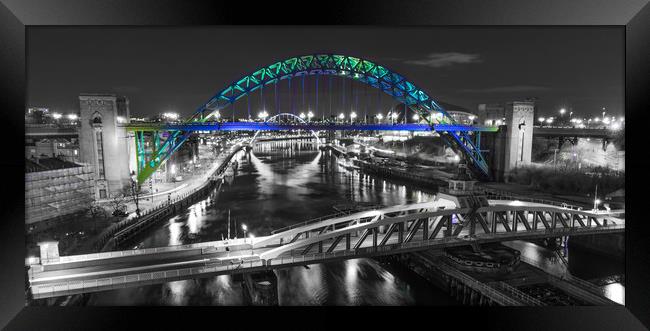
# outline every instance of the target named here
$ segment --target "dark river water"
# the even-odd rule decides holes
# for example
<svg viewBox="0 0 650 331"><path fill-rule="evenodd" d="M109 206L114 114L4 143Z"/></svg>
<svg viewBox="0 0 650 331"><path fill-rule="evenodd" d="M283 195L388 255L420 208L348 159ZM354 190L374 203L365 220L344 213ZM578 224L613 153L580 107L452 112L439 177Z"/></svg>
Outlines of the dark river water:
<svg viewBox="0 0 650 331"><path fill-rule="evenodd" d="M380 204L385 206L426 201L432 198L435 191L428 189L416 189L399 182L391 181L346 169L338 165L338 159L329 152L321 152L315 145L305 141L258 142L250 153L240 152L236 158L238 165L233 177L220 190L176 217L161 223L132 243L142 248L175 245L197 242L219 240L227 235L229 213L232 225L231 236L243 237L242 224L247 226L249 234L258 236L267 235L271 230L336 212L333 208L354 202ZM277 270L279 305L454 305L458 304L444 292L409 270L379 263L371 259L355 259L344 261ZM162 284L94 293L89 295L88 305L244 305L241 282L225 275L210 278L179 281ZM522 253L547 262L549 256L539 252L541 247L526 243ZM615 290L613 296L620 295L621 290Z"/></svg>
<svg viewBox="0 0 650 331"><path fill-rule="evenodd" d="M227 235L228 213L232 222L231 235L243 236L242 223L247 226L250 235L267 235L271 230L336 212L333 207L357 202L392 205L425 201L433 198L434 190L408 188L404 183L393 182L348 170L338 165L337 158L328 152L322 152L310 142L290 141L258 142L250 153L241 152L237 155L238 167L230 183L223 185L220 192L190 207L186 212L158 225L133 243L141 248L183 244L195 242L218 240ZM279 305L452 305L456 303L445 293L410 271L381 264L371 259L356 259L344 261L278 270ZM210 278L179 281L156 285L94 293L90 295L89 305L243 305L242 284L225 275Z"/></svg>

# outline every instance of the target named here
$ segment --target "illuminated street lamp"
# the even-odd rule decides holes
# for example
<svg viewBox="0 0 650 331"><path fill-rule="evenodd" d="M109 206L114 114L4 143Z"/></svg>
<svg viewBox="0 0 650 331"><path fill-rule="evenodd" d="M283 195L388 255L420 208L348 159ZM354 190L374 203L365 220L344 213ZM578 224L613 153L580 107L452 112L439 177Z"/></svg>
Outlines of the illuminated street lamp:
<svg viewBox="0 0 650 331"><path fill-rule="evenodd" d="M350 116L351 124L357 116L358 115L354 112L352 112L351 111Z"/></svg>
<svg viewBox="0 0 650 331"><path fill-rule="evenodd" d="M299 117L302 119L305 119L306 117L305 113L300 113Z"/></svg>
<svg viewBox="0 0 650 331"><path fill-rule="evenodd" d="M552 124L553 122L553 118L552 117L547 119L546 120L547 125L548 124Z"/></svg>
<svg viewBox="0 0 650 331"><path fill-rule="evenodd" d="M216 119L219 120L221 116L220 112L218 110L213 113L212 112L212 116Z"/></svg>
<svg viewBox="0 0 650 331"><path fill-rule="evenodd" d="M541 117L539 117L538 120L540 123L540 124L544 125L543 124L546 119L547 118Z"/></svg>
<svg viewBox="0 0 650 331"><path fill-rule="evenodd" d="M565 108L561 108L559 111L559 112L562 116L566 111L566 109Z"/></svg>
<svg viewBox="0 0 650 331"><path fill-rule="evenodd" d="M476 117L475 115L471 115L467 117L469 118L468 119L473 123L473 122Z"/></svg>
<svg viewBox="0 0 650 331"><path fill-rule="evenodd" d="M258 118L263 119L261 120L265 120L268 116L268 114L265 110L263 111L258 114Z"/></svg>
<svg viewBox="0 0 650 331"><path fill-rule="evenodd" d="M69 119L72 121L74 121L78 119L78 115L76 114L68 114L67 117Z"/></svg>
<svg viewBox="0 0 650 331"><path fill-rule="evenodd" d="M419 116L418 114L414 114L412 117L413 121L417 121L419 120Z"/></svg>
<svg viewBox="0 0 650 331"><path fill-rule="evenodd" d="M174 121L178 120L179 116L177 113L169 112L165 112L167 113L163 113L162 115L165 119Z"/></svg>
<svg viewBox="0 0 650 331"><path fill-rule="evenodd" d="M345 117L344 113L340 113L338 117L342 122L345 118Z"/></svg>
<svg viewBox="0 0 650 331"><path fill-rule="evenodd" d="M313 112L309 111L307 115L308 121L311 121L311 118L315 117L314 116Z"/></svg>
<svg viewBox="0 0 650 331"><path fill-rule="evenodd" d="M242 224L241 226L244 233L244 238L246 237L247 227L245 224Z"/></svg>
<svg viewBox="0 0 650 331"><path fill-rule="evenodd" d="M383 115L381 114L377 114L376 117L381 124L382 118L383 120Z"/></svg>
<svg viewBox="0 0 650 331"><path fill-rule="evenodd" d="M61 114L57 113L53 113L52 116L55 120L59 120L62 116Z"/></svg>

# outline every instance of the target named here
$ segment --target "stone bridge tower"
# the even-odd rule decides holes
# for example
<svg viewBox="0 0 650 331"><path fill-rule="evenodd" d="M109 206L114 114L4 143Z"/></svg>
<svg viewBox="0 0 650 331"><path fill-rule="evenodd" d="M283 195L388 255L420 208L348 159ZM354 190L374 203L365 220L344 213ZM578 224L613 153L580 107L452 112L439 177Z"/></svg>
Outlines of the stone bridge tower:
<svg viewBox="0 0 650 331"><path fill-rule="evenodd" d="M514 102L508 102L505 107L505 125L507 126L505 162L506 167L505 172L520 166L530 164L531 162L533 136L534 114L534 102L525 101L523 102L518 101Z"/></svg>
<svg viewBox="0 0 650 331"><path fill-rule="evenodd" d="M81 94L79 98L80 106L80 156L82 162L92 165L95 170L96 186L96 199L106 199L118 192L126 185L130 185L129 157L130 153L129 134L120 124L127 123L130 115L128 98L109 94Z"/></svg>

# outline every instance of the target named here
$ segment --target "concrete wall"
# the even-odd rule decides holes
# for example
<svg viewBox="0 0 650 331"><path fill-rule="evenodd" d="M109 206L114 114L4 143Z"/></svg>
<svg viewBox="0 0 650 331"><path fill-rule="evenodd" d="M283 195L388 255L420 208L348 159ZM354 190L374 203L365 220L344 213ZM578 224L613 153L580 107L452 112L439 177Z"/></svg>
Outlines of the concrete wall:
<svg viewBox="0 0 650 331"><path fill-rule="evenodd" d="M29 224L78 212L82 211L89 206L93 199L94 185L94 169L90 166L77 167L70 168L28 173L25 174L25 214L26 223Z"/></svg>

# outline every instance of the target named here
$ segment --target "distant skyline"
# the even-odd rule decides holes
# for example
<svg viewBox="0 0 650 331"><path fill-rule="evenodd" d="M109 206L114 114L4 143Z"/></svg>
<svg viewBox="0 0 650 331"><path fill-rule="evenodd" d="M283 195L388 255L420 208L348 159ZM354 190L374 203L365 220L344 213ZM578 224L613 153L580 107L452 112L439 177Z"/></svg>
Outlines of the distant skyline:
<svg viewBox="0 0 650 331"><path fill-rule="evenodd" d="M436 100L461 106L475 112L478 104L514 101L535 97L541 115L556 114L560 108L572 109L574 116L597 116L604 106L609 114L623 116L624 34L621 28L589 27L548 27L500 28L460 27L456 28L414 27L379 28L371 27L284 27L110 28L106 27L64 28L37 27L28 29L28 107L48 107L63 114L78 110L78 94L83 93L115 93L129 98L132 116L147 116L171 110L187 117L223 87L258 68L289 57L317 53L335 53L361 57L381 64L399 73L423 89ZM239 116L244 107L237 106ZM254 104L255 110L262 106Z"/></svg>

